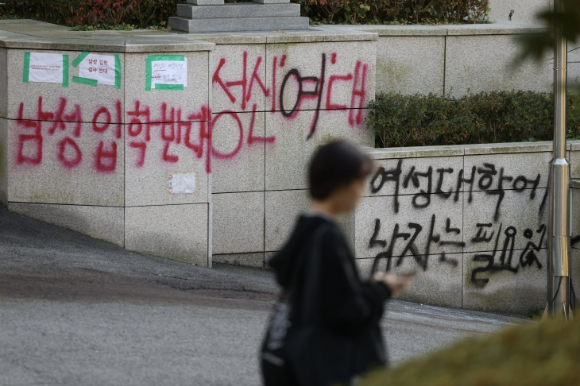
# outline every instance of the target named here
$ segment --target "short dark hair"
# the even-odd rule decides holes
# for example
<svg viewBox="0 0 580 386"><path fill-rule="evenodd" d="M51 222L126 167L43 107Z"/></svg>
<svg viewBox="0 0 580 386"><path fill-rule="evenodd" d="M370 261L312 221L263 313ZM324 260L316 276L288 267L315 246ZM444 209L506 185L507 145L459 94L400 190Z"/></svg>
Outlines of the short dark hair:
<svg viewBox="0 0 580 386"><path fill-rule="evenodd" d="M315 153L310 161L309 170L309 191L312 198L316 200L323 200L327 198L336 190L353 182L358 179L364 178L371 174L373 167L372 159L363 153L354 145L343 140L336 140L320 147Z"/></svg>

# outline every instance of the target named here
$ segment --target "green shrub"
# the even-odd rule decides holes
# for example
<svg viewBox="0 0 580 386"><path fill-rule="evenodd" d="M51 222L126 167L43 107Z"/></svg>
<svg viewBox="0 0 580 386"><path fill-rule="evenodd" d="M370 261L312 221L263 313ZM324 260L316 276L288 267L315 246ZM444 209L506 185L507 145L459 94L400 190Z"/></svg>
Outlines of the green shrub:
<svg viewBox="0 0 580 386"><path fill-rule="evenodd" d="M318 0L292 0L301 4L303 15L307 16L315 23L380 24L413 24L456 23L484 23L488 21L489 0ZM28 18L59 24L73 26L98 26L108 29L121 24L134 25L141 28L153 25L165 26L169 16L175 15L177 3L184 3L186 0L6 0L4 10L8 16ZM226 2L241 2L246 0L226 0Z"/></svg>
<svg viewBox="0 0 580 386"><path fill-rule="evenodd" d="M577 367L580 362L580 317L569 323L557 318L522 326L512 327L488 337L484 337L467 339L419 359L412 360L392 369L376 371L361 382L358 386L379 386L386 385L409 386L580 386L580 372Z"/></svg>
<svg viewBox="0 0 580 386"><path fill-rule="evenodd" d="M488 22L489 0L472 0L468 1L462 0L297 0L302 6L303 14L315 22L328 23L369 24L439 24L484 23Z"/></svg>
<svg viewBox="0 0 580 386"><path fill-rule="evenodd" d="M125 25L137 26L141 28L153 25L165 26L168 17L176 14L176 3L184 3L184 0L6 0L4 12L8 15L34 19L52 23L73 26L97 26L107 29Z"/></svg>
<svg viewBox="0 0 580 386"><path fill-rule="evenodd" d="M376 133L376 146L381 147L393 147L443 145L551 140L553 136L553 103L551 94L526 91L499 91L472 94L459 98L448 98L431 94L402 95L395 93L380 93L368 106L371 110L366 119L367 127ZM580 138L580 94L570 93L568 97L568 118L567 125L569 138Z"/></svg>

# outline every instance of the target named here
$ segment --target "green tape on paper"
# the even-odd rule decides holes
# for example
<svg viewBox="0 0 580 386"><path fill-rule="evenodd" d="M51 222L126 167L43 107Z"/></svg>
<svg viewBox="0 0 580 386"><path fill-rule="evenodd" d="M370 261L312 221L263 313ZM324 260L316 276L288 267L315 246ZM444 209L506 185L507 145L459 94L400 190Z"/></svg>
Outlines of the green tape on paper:
<svg viewBox="0 0 580 386"><path fill-rule="evenodd" d="M92 86L97 86L98 83L97 80L88 78L73 76L72 82L77 83L84 84Z"/></svg>
<svg viewBox="0 0 580 386"><path fill-rule="evenodd" d="M118 89L122 88L121 87L121 63L120 58L118 54L115 54L115 87Z"/></svg>
<svg viewBox="0 0 580 386"><path fill-rule="evenodd" d="M156 84L155 89L158 90L164 90L183 91L184 89L184 85L180 84Z"/></svg>
<svg viewBox="0 0 580 386"><path fill-rule="evenodd" d="M185 61L185 55L151 55L146 58L146 80L145 91L152 91L152 62L157 61ZM184 91L184 84L156 84L154 89L162 90Z"/></svg>
<svg viewBox="0 0 580 386"><path fill-rule="evenodd" d="M89 54L89 52L88 51L84 51L76 57L74 61L72 62L72 66L76 68Z"/></svg>
<svg viewBox="0 0 580 386"><path fill-rule="evenodd" d="M152 63L151 56L149 56L146 60L146 81L145 90L147 91L151 91L152 81Z"/></svg>
<svg viewBox="0 0 580 386"><path fill-rule="evenodd" d="M183 55L151 55L149 56L148 56L147 60L154 61L185 61L185 56Z"/></svg>
<svg viewBox="0 0 580 386"><path fill-rule="evenodd" d="M63 87L67 88L69 85L69 55L63 55Z"/></svg>
<svg viewBox="0 0 580 386"><path fill-rule="evenodd" d="M29 81L30 60L30 52L25 52L24 55L24 64L23 79L23 83L28 83Z"/></svg>

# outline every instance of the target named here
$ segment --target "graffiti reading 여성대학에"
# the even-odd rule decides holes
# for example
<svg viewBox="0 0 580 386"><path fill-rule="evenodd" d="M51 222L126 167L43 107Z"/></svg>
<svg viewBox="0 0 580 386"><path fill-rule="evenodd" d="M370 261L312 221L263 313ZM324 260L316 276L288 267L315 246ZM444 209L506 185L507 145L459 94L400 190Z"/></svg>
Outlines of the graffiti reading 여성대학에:
<svg viewBox="0 0 580 386"><path fill-rule="evenodd" d="M394 183L393 206L394 213L399 213L399 197L401 188L407 188L411 186L419 190L413 197L413 208L424 208L429 207L433 194L446 200L451 199L456 203L459 199L459 195L463 188L467 187L468 202L472 203L474 186L488 195L497 197L494 215L494 221L498 220L500 216L501 205L505 197L505 191L509 189L519 193L529 191L530 199L535 199L541 176L540 174L531 177L506 175L504 167L497 168L493 163L484 163L480 166L474 166L469 170L462 169L456 172L453 168L436 168L430 167L426 170L420 172L413 166L403 174L402 168L403 160L399 160L396 167L387 170L381 166L370 181L371 194L379 193L388 183ZM447 191L441 190L446 179L454 178L455 186Z"/></svg>

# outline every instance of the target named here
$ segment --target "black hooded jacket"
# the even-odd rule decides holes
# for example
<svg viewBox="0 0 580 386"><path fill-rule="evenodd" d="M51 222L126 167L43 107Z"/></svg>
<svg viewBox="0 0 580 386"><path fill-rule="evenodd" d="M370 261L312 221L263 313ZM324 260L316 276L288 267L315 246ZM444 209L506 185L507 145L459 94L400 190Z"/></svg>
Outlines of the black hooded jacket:
<svg viewBox="0 0 580 386"><path fill-rule="evenodd" d="M306 260L315 253L320 253L320 273L318 283L318 296L317 303L320 308L318 318L325 329L339 336L354 337L369 329L377 327L384 311L384 304L391 297L391 292L387 285L381 282L373 283L361 280L354 261L354 257L341 230L337 224L323 216L311 214L304 214L299 217L291 237L281 251L272 258L269 264L275 271L278 283L286 290L292 287L291 307L293 311L290 317L293 326L298 325L303 294ZM320 228L324 229L317 233Z"/></svg>

